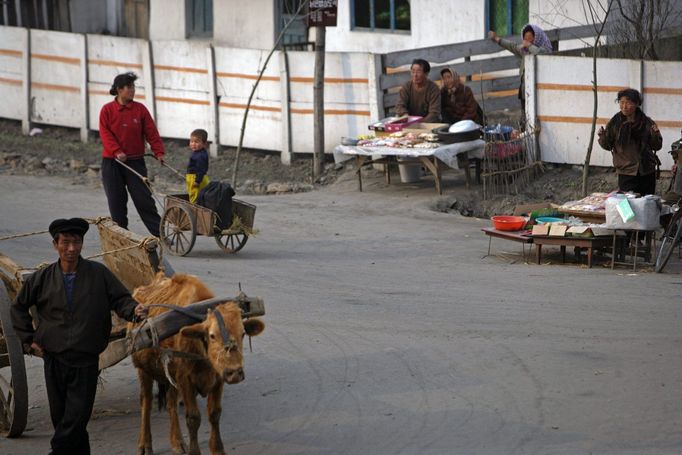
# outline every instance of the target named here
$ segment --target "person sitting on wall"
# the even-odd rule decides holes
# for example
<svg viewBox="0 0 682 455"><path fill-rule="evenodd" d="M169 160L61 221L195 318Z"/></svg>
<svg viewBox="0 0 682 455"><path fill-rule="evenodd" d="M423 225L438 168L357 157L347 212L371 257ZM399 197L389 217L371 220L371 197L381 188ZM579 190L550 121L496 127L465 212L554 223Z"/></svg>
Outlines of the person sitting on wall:
<svg viewBox="0 0 682 455"><path fill-rule="evenodd" d="M450 124L458 122L462 120L471 120L479 124L483 124L483 113L473 94L471 88L463 84L460 79L459 74L449 68L445 68L440 71L441 79L441 113L443 121Z"/></svg>
<svg viewBox="0 0 682 455"><path fill-rule="evenodd" d="M402 86L400 90L400 99L395 108L395 113L400 116L405 115L419 116L423 117L423 122L439 122L441 117L441 93L437 85L432 81L427 78L430 71L430 64L426 61L422 59L414 59L411 65L411 79Z"/></svg>

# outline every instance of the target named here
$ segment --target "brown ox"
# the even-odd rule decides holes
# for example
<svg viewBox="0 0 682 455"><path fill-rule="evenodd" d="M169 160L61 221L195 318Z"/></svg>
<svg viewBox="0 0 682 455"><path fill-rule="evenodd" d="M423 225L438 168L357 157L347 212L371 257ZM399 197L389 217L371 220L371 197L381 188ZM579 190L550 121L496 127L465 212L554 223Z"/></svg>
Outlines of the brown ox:
<svg viewBox="0 0 682 455"><path fill-rule="evenodd" d="M200 454L197 436L201 418L196 399L197 393L207 397L207 413L211 428L209 447L211 454L225 454L220 434L219 424L222 408L223 383L234 384L243 380L243 335L256 336L264 330L264 323L258 319L242 320L240 307L234 302L217 305L214 311L209 310L203 322L184 327L178 334L161 342L160 347L190 354L191 358L183 357L173 357L169 364L169 374L177 385L177 389L170 385L164 371L159 348L144 349L134 354L132 358L140 379L141 425L138 443L138 454L153 455L150 422L153 381L159 382L160 402L166 389L165 399L170 417L170 435L171 447L175 453L183 453L187 450L180 431L177 409L177 398L180 391L186 410L186 421L190 437L189 454ZM160 273L150 285L137 288L132 296L142 304L167 303L183 306L215 296L196 276L177 274L168 279ZM230 340L224 340L216 313L220 313ZM149 311L149 318L169 310L165 308L152 307Z"/></svg>

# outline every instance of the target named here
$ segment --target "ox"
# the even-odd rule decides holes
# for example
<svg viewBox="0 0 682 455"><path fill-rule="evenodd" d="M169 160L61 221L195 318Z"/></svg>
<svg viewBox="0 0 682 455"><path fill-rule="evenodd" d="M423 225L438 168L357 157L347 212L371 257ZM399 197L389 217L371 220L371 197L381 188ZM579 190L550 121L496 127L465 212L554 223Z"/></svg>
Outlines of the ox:
<svg viewBox="0 0 682 455"><path fill-rule="evenodd" d="M157 381L159 385L159 404L165 400L170 417L170 439L172 450L176 453L184 453L186 449L180 429L177 408L179 391L184 402L190 441L189 454L200 454L197 435L201 419L196 399L197 393L207 398L207 414L211 427L209 446L211 454L225 454L219 424L222 408L223 383L234 384L243 380L243 335L257 336L265 329L262 320L253 318L243 321L239 306L233 302L226 302L209 311L203 322L182 328L178 334L161 342L159 347L180 352L185 355L173 357L168 366L169 374L178 389L170 385L163 368L160 350L156 348L145 349L133 354L133 360L140 382L141 424L138 442L138 455L153 455L150 421L153 382ZM151 284L137 288L132 296L141 304L169 303L181 306L214 297L213 293L195 276L178 274L169 279L159 273ZM149 311L149 318L169 310L165 308L153 307Z"/></svg>

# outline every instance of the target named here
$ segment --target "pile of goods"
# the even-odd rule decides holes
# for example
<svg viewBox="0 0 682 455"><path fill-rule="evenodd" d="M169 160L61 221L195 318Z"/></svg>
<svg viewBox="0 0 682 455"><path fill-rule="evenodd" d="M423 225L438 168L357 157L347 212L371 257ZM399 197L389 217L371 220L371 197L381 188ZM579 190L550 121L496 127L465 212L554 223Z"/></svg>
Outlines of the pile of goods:
<svg viewBox="0 0 682 455"><path fill-rule="evenodd" d="M600 192L594 193L580 200L567 202L560 206L558 210L567 211L599 212L603 212L605 209L606 200L615 194L615 191L610 193L602 193Z"/></svg>
<svg viewBox="0 0 682 455"><path fill-rule="evenodd" d="M410 132L406 133L401 131L393 133L385 137L372 137L362 136L358 137L357 146L364 147L385 147L408 148L435 148L439 147L438 138L438 134L428 133L415 134Z"/></svg>

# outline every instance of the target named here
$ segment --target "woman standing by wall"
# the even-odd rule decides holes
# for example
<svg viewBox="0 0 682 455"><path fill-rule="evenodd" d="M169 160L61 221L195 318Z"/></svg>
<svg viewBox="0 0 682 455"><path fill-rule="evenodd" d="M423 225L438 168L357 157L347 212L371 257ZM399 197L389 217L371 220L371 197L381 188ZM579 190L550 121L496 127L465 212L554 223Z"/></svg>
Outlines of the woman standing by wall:
<svg viewBox="0 0 682 455"><path fill-rule="evenodd" d="M148 142L156 158L163 163L165 150L154 121L144 105L134 101L136 74L129 72L116 76L109 92L116 98L103 106L100 112L99 131L103 146L102 157L102 180L111 216L114 222L126 229L128 228L127 203L129 193L144 224L153 236L159 237L160 217L148 186L137 176L116 161L121 161L140 174L146 177L147 171L144 159L145 141Z"/></svg>
<svg viewBox="0 0 682 455"><path fill-rule="evenodd" d="M614 166L618 175L618 183L620 191L626 192L631 191L642 195L655 194L656 180L656 166L661 163L655 153L662 148L662 136L655 122L644 114L640 107L642 102L640 92L631 88L617 92L617 98L620 110L607 124L598 131L598 141L601 147L612 152Z"/></svg>

